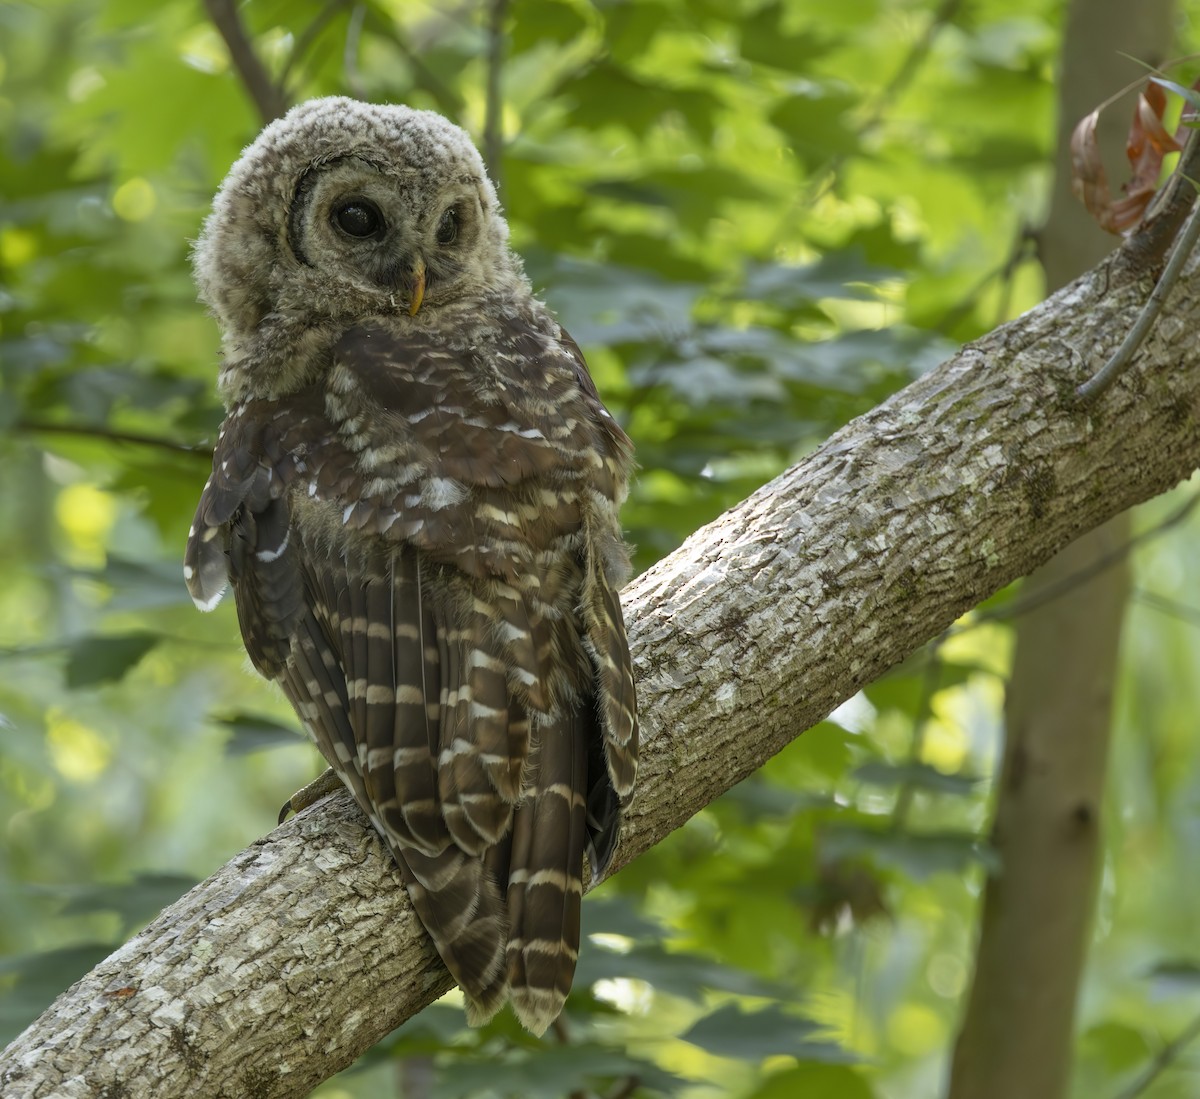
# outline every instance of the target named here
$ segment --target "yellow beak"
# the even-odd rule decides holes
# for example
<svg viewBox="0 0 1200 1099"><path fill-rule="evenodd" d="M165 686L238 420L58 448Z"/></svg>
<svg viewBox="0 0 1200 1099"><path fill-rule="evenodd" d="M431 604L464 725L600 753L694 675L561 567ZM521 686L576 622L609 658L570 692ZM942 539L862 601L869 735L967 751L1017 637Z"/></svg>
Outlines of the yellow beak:
<svg viewBox="0 0 1200 1099"><path fill-rule="evenodd" d="M418 256L415 261L412 273L412 288L409 309L410 316L415 316L419 310L424 297L426 282L426 266L422 257Z"/></svg>

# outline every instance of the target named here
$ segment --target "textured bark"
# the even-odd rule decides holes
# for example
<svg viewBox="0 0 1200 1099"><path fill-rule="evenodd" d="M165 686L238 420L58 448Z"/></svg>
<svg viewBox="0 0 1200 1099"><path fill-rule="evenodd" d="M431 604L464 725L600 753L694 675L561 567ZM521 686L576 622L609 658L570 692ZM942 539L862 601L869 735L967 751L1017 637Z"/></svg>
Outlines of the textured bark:
<svg viewBox="0 0 1200 1099"><path fill-rule="evenodd" d="M1101 822L1121 624L1129 586L1128 562L1122 560L1068 591L1061 587L1130 537L1129 517L1123 514L1076 541L1030 577L1021 594L1036 607L1017 622L1015 653L1006 706L1006 733L991 838L1004 869L986 881L973 979L951 1067L949 1099L1005 1099L1016 1094L1055 1099L1067 1094L1072 1062L1077 993L1087 954L1102 845ZM1060 78L1056 176L1039 250L1049 288L1057 288L1100 259L1115 245L1071 192L1070 137L1076 121L1143 70L1137 60L1157 64L1170 47L1173 0L1074 0L1069 4ZM1127 176L1124 148L1130 112L1122 102L1103 113L1097 133L1112 181Z"/></svg>
<svg viewBox="0 0 1200 1099"><path fill-rule="evenodd" d="M1076 536L1186 477L1200 464L1200 342L1189 337L1200 318L1200 274L1188 273L1132 371L1089 412L1075 405L1072 389L1100 365L1132 322L1149 286L1114 283L1102 269L958 355L831 437L817 452L707 527L637 580L625 592L646 739L638 793L624 823L616 866L634 858L984 597L1039 565ZM0 1090L7 1099L34 1097L301 1096L446 990L448 982L375 838L342 797L316 805L239 855L64 994L0 1056Z"/></svg>

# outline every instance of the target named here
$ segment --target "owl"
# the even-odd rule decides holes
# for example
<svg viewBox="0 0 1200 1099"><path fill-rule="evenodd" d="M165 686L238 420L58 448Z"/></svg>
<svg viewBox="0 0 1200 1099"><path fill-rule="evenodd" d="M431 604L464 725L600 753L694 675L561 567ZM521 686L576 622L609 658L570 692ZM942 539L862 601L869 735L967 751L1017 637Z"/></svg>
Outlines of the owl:
<svg viewBox="0 0 1200 1099"><path fill-rule="evenodd" d="M223 334L219 388L227 409L187 546L183 573L195 604L209 611L231 585L245 647L256 670L281 688L319 749L390 849L419 918L465 997L469 1022L488 1020L508 999L525 1027L539 1035L560 1014L578 959L585 854L593 880L609 866L637 767L638 728L632 670L618 594L629 558L617 519L632 463L630 441L602 404L578 347L531 291L481 158L465 132L435 113L336 97L303 102L248 145L222 185L194 250L196 281Z"/></svg>

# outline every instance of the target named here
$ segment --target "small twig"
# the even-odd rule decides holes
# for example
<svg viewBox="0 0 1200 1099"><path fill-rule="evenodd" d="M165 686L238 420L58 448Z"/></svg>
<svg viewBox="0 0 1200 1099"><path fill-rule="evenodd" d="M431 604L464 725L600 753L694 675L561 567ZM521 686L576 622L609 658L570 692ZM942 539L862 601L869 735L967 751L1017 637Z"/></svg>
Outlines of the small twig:
<svg viewBox="0 0 1200 1099"><path fill-rule="evenodd" d="M13 425L11 430L33 434L55 434L68 435L105 441L152 447L186 455L199 457L211 462L212 447L181 443L170 439L133 432L120 431L102 427L78 424L42 422L22 419Z"/></svg>
<svg viewBox="0 0 1200 1099"><path fill-rule="evenodd" d="M1117 1094L1113 1099L1137 1099L1144 1094L1159 1076L1177 1060L1187 1046L1200 1036L1200 1015L1197 1015L1193 1020L1159 1051L1142 1072L1132 1083Z"/></svg>
<svg viewBox="0 0 1200 1099"><path fill-rule="evenodd" d="M215 27L225 42L233 64L265 124L281 116L287 109L287 101L280 87L274 83L254 48L240 20L233 0L204 0L204 6Z"/></svg>
<svg viewBox="0 0 1200 1099"><path fill-rule="evenodd" d="M1174 243L1167 264L1137 319L1117 350L1097 373L1076 389L1076 396L1081 402L1090 403L1108 389L1128 366L1157 321L1164 306L1200 236L1200 205L1194 205L1185 226ZM1188 148L1195 152L1200 146L1200 130L1189 137ZM1196 185L1184 176L1191 191L1191 200L1194 204Z"/></svg>
<svg viewBox="0 0 1200 1099"><path fill-rule="evenodd" d="M503 105L501 83L505 42L504 27L508 9L509 0L491 0L489 11L485 116L483 134L484 157L491 177L502 202L504 197L502 188L504 139L503 134Z"/></svg>

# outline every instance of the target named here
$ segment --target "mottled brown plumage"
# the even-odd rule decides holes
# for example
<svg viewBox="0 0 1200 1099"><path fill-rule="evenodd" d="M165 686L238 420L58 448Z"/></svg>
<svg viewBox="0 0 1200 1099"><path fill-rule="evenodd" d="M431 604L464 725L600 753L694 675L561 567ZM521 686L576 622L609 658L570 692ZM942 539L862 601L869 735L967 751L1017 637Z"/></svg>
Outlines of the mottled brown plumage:
<svg viewBox="0 0 1200 1099"><path fill-rule="evenodd" d="M303 104L266 129L229 173L197 247L197 279L224 332L223 392L229 409L189 540L184 572L196 605L211 610L231 580L245 645L257 670L281 685L316 744L391 848L417 912L466 997L471 1021L487 1020L509 995L522 1022L538 1034L556 1017L569 990L577 956L584 855L598 876L612 859L621 805L632 793L637 761L637 724L633 680L617 592L628 566L617 518L631 463L629 441L601 404L577 347L530 292L478 155L464 133L434 114L328 98Z"/></svg>

